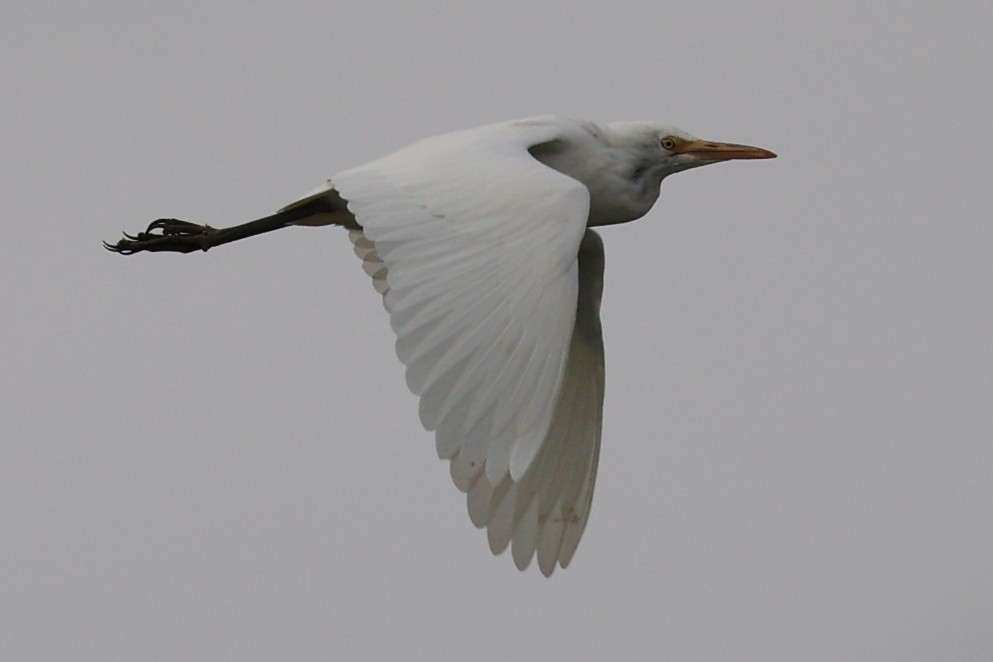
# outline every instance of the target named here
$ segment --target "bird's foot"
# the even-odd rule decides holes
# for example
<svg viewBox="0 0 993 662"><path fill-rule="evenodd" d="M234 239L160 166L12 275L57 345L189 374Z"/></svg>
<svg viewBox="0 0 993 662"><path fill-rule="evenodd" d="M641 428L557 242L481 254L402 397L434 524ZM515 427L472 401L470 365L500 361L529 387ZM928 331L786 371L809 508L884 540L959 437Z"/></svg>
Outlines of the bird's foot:
<svg viewBox="0 0 993 662"><path fill-rule="evenodd" d="M158 219L150 224L146 230L135 235L124 233L124 238L113 244L104 242L104 247L113 252L128 255L144 251L154 252L163 251L187 253L199 250L207 251L213 244L212 237L219 231L206 225L200 225L176 219Z"/></svg>

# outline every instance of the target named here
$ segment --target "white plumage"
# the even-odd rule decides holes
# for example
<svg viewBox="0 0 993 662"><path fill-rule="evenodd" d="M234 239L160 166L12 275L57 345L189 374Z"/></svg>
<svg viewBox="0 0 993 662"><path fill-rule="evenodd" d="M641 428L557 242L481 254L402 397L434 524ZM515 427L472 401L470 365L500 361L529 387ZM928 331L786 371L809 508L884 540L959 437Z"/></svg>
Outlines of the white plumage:
<svg viewBox="0 0 993 662"><path fill-rule="evenodd" d="M643 216L657 200L662 179L671 173L727 159L772 158L772 152L748 146L700 141L675 128L648 123L593 124L548 116L491 125L423 140L383 158L336 175L323 186L267 218L220 231L167 218L109 248L127 254L145 250L187 251L207 248L289 225L344 225L388 312L409 388L420 397L420 417L424 427L435 432L438 456L449 461L454 482L467 496L469 515L476 527L486 527L491 551L499 554L510 545L516 566L524 570L535 556L545 576L570 562L587 523L597 468L604 389L604 361L599 314L604 259L601 238L588 227L627 222Z"/></svg>
<svg viewBox="0 0 993 662"><path fill-rule="evenodd" d="M581 535L592 490L603 388L602 349L598 333L591 348L574 330L579 285L577 257L589 214L589 192L582 184L534 160L527 148L555 137L554 127L540 125L521 130L507 125L435 138L332 178L332 183L363 230L349 233L389 312L400 360L407 366L407 384L420 399L420 417L425 428L435 431L438 455L450 461L453 480L467 495L472 522L488 529L491 550L499 554L512 540L515 563L525 569L539 546L541 571L549 575L560 557L567 563ZM570 435L574 415L585 424ZM572 358L573 370L566 371L567 357Z"/></svg>

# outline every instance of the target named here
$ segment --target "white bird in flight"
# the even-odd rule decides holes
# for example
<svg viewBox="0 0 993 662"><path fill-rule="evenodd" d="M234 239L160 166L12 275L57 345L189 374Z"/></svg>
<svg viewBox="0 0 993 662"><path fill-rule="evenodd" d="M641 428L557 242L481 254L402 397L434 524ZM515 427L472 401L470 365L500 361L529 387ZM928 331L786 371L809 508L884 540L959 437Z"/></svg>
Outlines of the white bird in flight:
<svg viewBox="0 0 993 662"><path fill-rule="evenodd" d="M142 232L105 247L122 254L150 251L192 252L293 225L343 225L386 307L410 390L420 397L420 418L425 428L435 432L438 456L449 461L453 482L467 497L469 515L476 527L486 527L491 551L499 555L510 545L516 566L523 571L535 556L544 576L570 563L588 520L597 467L604 391L604 362L599 311L604 260L601 238L590 227L630 222L646 214L658 198L662 180L671 173L727 160L773 158L776 154L757 147L699 140L676 128L647 122L595 123L546 116L494 124L426 139L365 165L342 172L305 197L264 218L224 230L173 219L158 219Z"/></svg>

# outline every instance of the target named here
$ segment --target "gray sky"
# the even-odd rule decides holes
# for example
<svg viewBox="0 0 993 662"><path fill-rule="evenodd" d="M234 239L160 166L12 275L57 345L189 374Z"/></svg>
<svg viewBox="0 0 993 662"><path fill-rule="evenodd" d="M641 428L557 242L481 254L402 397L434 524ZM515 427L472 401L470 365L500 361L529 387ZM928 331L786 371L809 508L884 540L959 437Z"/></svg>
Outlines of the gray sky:
<svg viewBox="0 0 993 662"><path fill-rule="evenodd" d="M511 2L214 4L135 9L135 3L16 3L0 24L0 191L5 219L0 252L0 357L0 658L15 660L367 659L976 660L993 657L993 233L989 154L993 146L990 3L710 2L557 3ZM344 169L431 134L543 112L598 120L645 119L672 122L701 137L761 145L781 154L776 161L710 167L669 178L657 208L639 223L604 230L607 266L603 322L608 367L603 449L591 521L572 566L549 579L491 557L418 419L381 305L342 231L296 228L199 255L110 256L98 244L166 215L223 226L265 215Z"/></svg>

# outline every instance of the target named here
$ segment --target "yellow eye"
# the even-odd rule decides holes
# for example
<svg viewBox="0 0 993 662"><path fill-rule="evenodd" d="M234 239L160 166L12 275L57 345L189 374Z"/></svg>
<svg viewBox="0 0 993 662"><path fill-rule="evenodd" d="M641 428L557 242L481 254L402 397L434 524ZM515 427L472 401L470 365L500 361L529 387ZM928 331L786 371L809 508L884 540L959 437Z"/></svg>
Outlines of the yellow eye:
<svg viewBox="0 0 993 662"><path fill-rule="evenodd" d="M667 150L671 150L675 148L676 142L674 138L670 137L662 137L659 142L662 147Z"/></svg>

